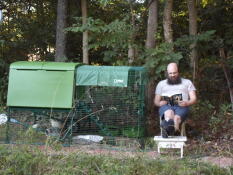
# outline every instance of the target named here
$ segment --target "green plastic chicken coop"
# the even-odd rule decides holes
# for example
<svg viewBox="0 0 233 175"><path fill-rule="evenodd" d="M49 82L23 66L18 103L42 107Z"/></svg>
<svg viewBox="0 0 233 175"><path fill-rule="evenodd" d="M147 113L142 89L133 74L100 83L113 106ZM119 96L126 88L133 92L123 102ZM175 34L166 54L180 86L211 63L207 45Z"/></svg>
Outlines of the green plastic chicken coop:
<svg viewBox="0 0 233 175"><path fill-rule="evenodd" d="M147 81L147 76L145 68L141 67L117 66L95 66L83 65L79 63L39 62L33 62L21 61L10 64L10 67L7 100L8 112L8 121L4 126L0 124L0 129L5 131L5 140L10 143L20 140L23 134L31 128L33 128L40 133L35 142L42 143L46 137L44 133L52 128L51 120L59 121L61 125L59 129L59 136L61 140L68 138L72 141L72 137L79 135L97 135L114 138L115 137L140 138L145 137L145 97ZM4 139L3 135L0 139Z"/></svg>

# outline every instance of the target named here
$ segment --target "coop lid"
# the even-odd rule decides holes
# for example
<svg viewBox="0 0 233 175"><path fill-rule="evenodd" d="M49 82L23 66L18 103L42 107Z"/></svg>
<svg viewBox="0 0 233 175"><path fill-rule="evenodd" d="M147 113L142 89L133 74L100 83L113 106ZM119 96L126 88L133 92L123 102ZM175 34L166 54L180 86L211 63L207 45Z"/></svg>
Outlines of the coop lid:
<svg viewBox="0 0 233 175"><path fill-rule="evenodd" d="M119 66L94 66L85 65L78 67L78 68L76 72L76 85L79 86L105 86L122 87L126 87L128 86L129 72L132 71L144 71L144 67L139 67Z"/></svg>
<svg viewBox="0 0 233 175"><path fill-rule="evenodd" d="M21 61L17 61L19 62L15 62L10 65L10 69L34 69L32 70L37 69L42 69L42 67L44 63L45 62L37 62Z"/></svg>
<svg viewBox="0 0 233 175"><path fill-rule="evenodd" d="M10 66L10 69L16 69L33 70L75 70L75 68L79 65L81 65L81 63L71 63L53 62L48 62L30 61L19 61L14 63L13 62Z"/></svg>

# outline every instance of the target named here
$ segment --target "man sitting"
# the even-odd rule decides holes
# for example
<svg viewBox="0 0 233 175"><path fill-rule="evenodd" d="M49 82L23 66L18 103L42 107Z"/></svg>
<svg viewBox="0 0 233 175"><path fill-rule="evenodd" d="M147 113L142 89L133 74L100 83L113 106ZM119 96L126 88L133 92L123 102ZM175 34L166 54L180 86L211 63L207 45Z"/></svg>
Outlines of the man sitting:
<svg viewBox="0 0 233 175"><path fill-rule="evenodd" d="M187 79L182 78L179 76L178 67L176 63L170 63L167 67L167 79L160 81L157 86L155 92L154 104L159 107L159 114L162 119L161 125L162 131L162 137L167 138L169 134L170 135L174 135L174 132L179 133L180 131L179 127L181 123L182 122L187 119L187 115L189 111L189 106L195 104L197 100L196 93L196 89L191 81Z"/></svg>

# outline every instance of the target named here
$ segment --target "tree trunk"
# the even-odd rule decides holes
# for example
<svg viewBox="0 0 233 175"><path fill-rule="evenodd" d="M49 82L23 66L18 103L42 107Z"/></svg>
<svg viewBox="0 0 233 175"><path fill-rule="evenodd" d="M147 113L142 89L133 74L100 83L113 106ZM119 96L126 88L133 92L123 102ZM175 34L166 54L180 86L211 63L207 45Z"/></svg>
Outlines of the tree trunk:
<svg viewBox="0 0 233 175"><path fill-rule="evenodd" d="M83 34L83 42L82 40L83 48L82 46L83 52L83 63L88 64L89 64L89 60L88 47L88 31L84 31ZM82 17L82 23L84 26L87 22L87 0L81 0Z"/></svg>
<svg viewBox="0 0 233 175"><path fill-rule="evenodd" d="M164 11L163 21L163 25L164 33L165 41L168 43L172 43L173 41L173 37L172 22L172 12L173 4L173 0L166 0Z"/></svg>
<svg viewBox="0 0 233 175"><path fill-rule="evenodd" d="M198 35L197 34L197 13L196 4L196 0L188 0L188 4L189 18L189 35L194 36ZM193 70L193 82L195 82L197 77L198 63L198 55L196 45L196 43L192 43L190 46L191 51L190 56L190 66Z"/></svg>
<svg viewBox="0 0 233 175"><path fill-rule="evenodd" d="M220 48L219 51L220 57L221 59L220 64L221 62L221 66L224 72L225 78L226 78L229 91L231 103L232 110L233 112L233 79L232 75L230 71L230 69L227 63L227 58L225 53L224 48Z"/></svg>
<svg viewBox="0 0 233 175"><path fill-rule="evenodd" d="M155 93L155 80L153 76L152 75L150 79L149 80L146 95L146 112L147 112L146 116L148 116L147 121L147 134L149 135L153 135L157 132L156 131L155 129L159 127L155 121L155 120L159 118L155 116L155 107L153 101ZM155 48L156 44L156 40L155 36L157 32L158 22L158 0L150 0L148 3L149 11L148 16L147 29L147 33L145 47L148 49Z"/></svg>
<svg viewBox="0 0 233 175"><path fill-rule="evenodd" d="M66 34L64 30L66 26L67 8L67 0L58 0L57 9L57 19L56 36L56 46L55 61L60 62L66 61L67 60L66 51Z"/></svg>
<svg viewBox="0 0 233 175"><path fill-rule="evenodd" d="M136 49L131 45L133 44L129 43L128 50L128 63L131 64L135 61L136 51Z"/></svg>
<svg viewBox="0 0 233 175"><path fill-rule="evenodd" d="M158 21L158 0L150 0L149 3L149 10L147 26L147 33L146 44L146 48L154 48L156 44L156 40L155 35L157 33Z"/></svg>
<svg viewBox="0 0 233 175"><path fill-rule="evenodd" d="M148 76L150 77L148 82L146 94L146 114L147 118L146 122L147 128L147 134L148 136L152 136L155 135L159 128L159 115L157 110L154 104L155 91L156 83L154 76Z"/></svg>
<svg viewBox="0 0 233 175"><path fill-rule="evenodd" d="M129 0L130 9L131 21L131 28L132 32L129 39L128 54L128 60L129 64L132 64L135 60L136 53L136 49L133 45L135 40L135 13L134 15L132 0Z"/></svg>

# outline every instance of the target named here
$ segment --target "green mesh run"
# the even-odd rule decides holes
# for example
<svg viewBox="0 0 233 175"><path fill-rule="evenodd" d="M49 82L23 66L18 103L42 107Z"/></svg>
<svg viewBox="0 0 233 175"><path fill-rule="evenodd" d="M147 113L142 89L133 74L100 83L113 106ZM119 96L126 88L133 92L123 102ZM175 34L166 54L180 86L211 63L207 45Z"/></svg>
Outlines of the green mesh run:
<svg viewBox="0 0 233 175"><path fill-rule="evenodd" d="M82 134L94 134L106 136L120 136L134 138L143 137L145 134L145 120L144 109L145 91L146 79L144 69L128 69L127 76L127 84L121 87L117 86L91 86L86 85L78 86L76 88L77 99L75 107L76 111L74 122L76 122L73 128L73 133Z"/></svg>

